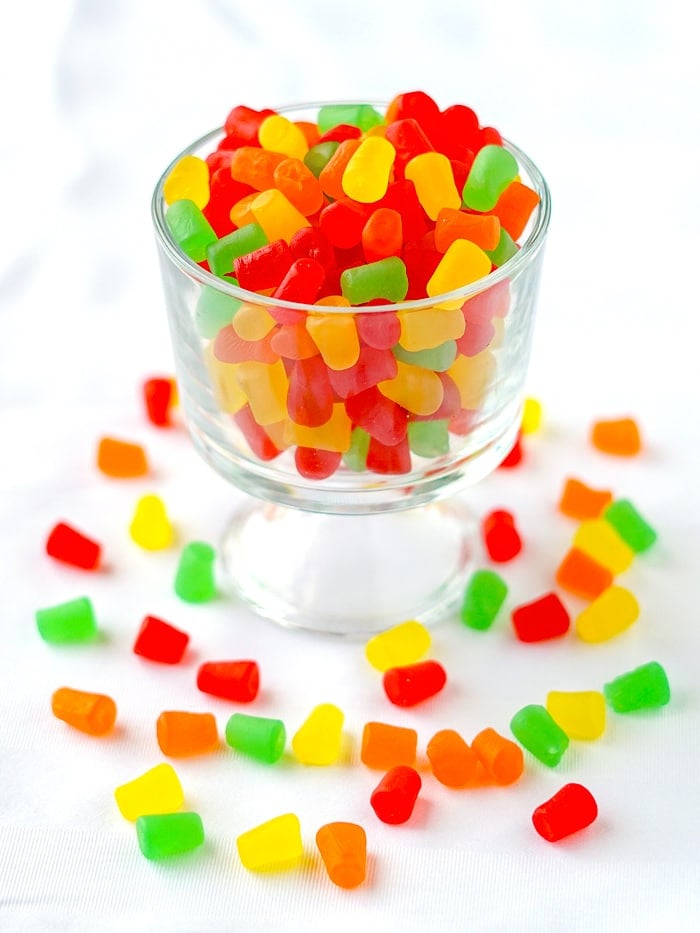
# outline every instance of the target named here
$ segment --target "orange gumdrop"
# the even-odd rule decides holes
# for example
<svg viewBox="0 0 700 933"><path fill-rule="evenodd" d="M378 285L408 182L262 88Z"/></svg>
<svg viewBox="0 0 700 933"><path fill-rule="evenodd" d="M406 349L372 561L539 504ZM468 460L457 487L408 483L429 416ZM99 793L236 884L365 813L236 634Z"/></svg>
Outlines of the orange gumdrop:
<svg viewBox="0 0 700 933"><path fill-rule="evenodd" d="M323 191L320 182L301 160L294 158L287 158L278 164L274 171L274 184L277 188L299 212L308 217L321 209L325 202Z"/></svg>
<svg viewBox="0 0 700 933"><path fill-rule="evenodd" d="M342 176L351 158L362 143L360 139L349 139L342 141L320 173L318 179L324 193L335 200L346 197L342 186Z"/></svg>
<svg viewBox="0 0 700 933"><path fill-rule="evenodd" d="M500 785L508 785L518 780L524 770L524 760L522 750L517 744L502 736L492 728L485 728L473 740L471 746L490 778Z"/></svg>
<svg viewBox="0 0 700 933"><path fill-rule="evenodd" d="M427 755L434 775L439 782L450 787L462 787L474 780L479 763L479 758L475 751L469 747L462 737L454 730L446 729L436 733L429 742L427 746Z"/></svg>
<svg viewBox="0 0 700 933"><path fill-rule="evenodd" d="M274 172L276 167L287 158L284 154L256 147L241 147L233 151L230 167L232 179L255 188L259 192L275 187Z"/></svg>
<svg viewBox="0 0 700 933"><path fill-rule="evenodd" d="M613 581L613 575L611 571L600 564L584 552L577 548L571 548L564 557L556 572L556 581L558 585L570 592L585 599L594 599L610 586Z"/></svg>
<svg viewBox="0 0 700 933"><path fill-rule="evenodd" d="M145 452L141 445L123 441L109 437L103 437L99 442L97 456L97 465L99 470L106 475L117 478L129 478L141 476L148 473L148 464Z"/></svg>
<svg viewBox="0 0 700 933"><path fill-rule="evenodd" d="M112 730L116 719L117 709L114 700L106 695L78 690L66 687L61 687L53 693L51 703L53 715L84 733L95 736L103 735Z"/></svg>
<svg viewBox="0 0 700 933"><path fill-rule="evenodd" d="M294 121L295 125L301 130L305 138L309 148L310 148L317 144L321 134L316 123L308 121Z"/></svg>
<svg viewBox="0 0 700 933"><path fill-rule="evenodd" d="M540 201L539 195L532 189L516 180L510 183L502 193L496 205L490 213L499 219L502 226L513 240L518 240L522 234L533 211Z"/></svg>
<svg viewBox="0 0 700 933"><path fill-rule="evenodd" d="M417 743L417 733L413 729L377 722L367 722L363 731L361 751L361 761L370 768L388 770L398 765L413 765L416 757Z"/></svg>
<svg viewBox="0 0 700 933"><path fill-rule="evenodd" d="M567 478L559 503L558 509L565 515L581 521L598 518L606 507L612 502L612 492L605 490L594 490L581 481L573 478Z"/></svg>
<svg viewBox="0 0 700 933"><path fill-rule="evenodd" d="M214 751L219 746L219 741L215 716L210 713L197 713L177 711L164 711L158 717L156 728L158 745L165 755L176 757L186 756Z"/></svg>
<svg viewBox="0 0 700 933"><path fill-rule="evenodd" d="M316 842L331 882L345 889L355 888L364 881L366 873L366 834L363 828L357 824L345 822L336 822L323 825L316 834Z"/></svg>
<svg viewBox="0 0 700 933"><path fill-rule="evenodd" d="M641 451L641 439L638 425L634 419L630 417L612 420L599 420L592 425L591 440L594 447L603 452L619 456L635 456Z"/></svg>
<svg viewBox="0 0 700 933"><path fill-rule="evenodd" d="M490 214L484 215L467 213L461 210L450 208L442 208L437 215L434 236L435 248L443 254L453 242L458 239L470 240L484 250L494 250L498 244L500 236L500 223L499 218Z"/></svg>

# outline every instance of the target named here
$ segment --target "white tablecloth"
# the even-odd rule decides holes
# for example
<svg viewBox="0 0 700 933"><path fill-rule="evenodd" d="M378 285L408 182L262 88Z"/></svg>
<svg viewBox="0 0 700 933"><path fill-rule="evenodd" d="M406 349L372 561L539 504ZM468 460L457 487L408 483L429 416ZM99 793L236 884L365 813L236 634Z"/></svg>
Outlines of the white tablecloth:
<svg viewBox="0 0 700 933"><path fill-rule="evenodd" d="M649 930L695 930L698 916L698 691L697 560L699 535L697 332L691 257L698 256L699 70L687 5L624 2L463 4L457 2L324 4L317 2L91 3L66 1L7 12L2 54L3 186L0 371L0 554L3 571L0 746L0 927L4 930L285 930L340 929ZM165 498L182 542L198 538L216 543L232 510L245 499L197 458L182 426L161 432L146 423L138 392L144 377L173 369L149 216L149 194L163 166L185 142L219 123L236 102L258 107L306 99L385 98L414 87L429 90L443 106L464 101L533 156L551 184L554 206L528 390L545 405L544 430L526 441L526 462L516 470L498 472L463 496L478 516L499 505L513 510L525 539L524 553L504 571L511 589L505 610L490 633L472 632L453 619L435 629L432 656L446 663L450 680L442 696L407 713L390 707L359 643L282 630L224 596L205 606L186 606L171 591L179 549L145 555L129 539L127 528L137 497L150 490ZM251 712L281 717L292 734L317 702L335 702L346 712L346 754L337 767L305 769L289 756L275 769L244 761L223 747L216 755L175 762L190 807L201 814L208 838L203 850L168 864L145 861L113 801L114 788L163 760L155 740L155 718L166 708L213 711L222 730L232 707L195 690L197 664L218 657L255 657L261 665L263 689ZM635 592L643 610L636 626L608 644L584 646L573 637L531 647L514 640L508 610L547 591L576 526L555 508L565 477L572 475L631 499L659 532L659 543L619 580ZM528 755L525 777L515 787L452 791L435 782L425 764L425 745L437 728L457 728L468 738L488 724L507 734L512 714L526 703L543 703L548 690L598 689L615 675L654 658L666 667L674 696L663 711L610 718L602 740L574 743L559 767L550 770ZM401 828L381 825L367 803L379 776L358 763L361 726L374 718L417 728L424 786L413 820ZM299 814L307 856L301 868L280 875L252 876L238 862L234 838L245 829L288 810ZM370 864L367 885L351 893L331 886L313 849L316 828L335 818L358 821L368 832ZM555 846L540 840L529 823L532 810L568 780L584 783L597 797L601 817L587 831ZM84 737L51 717L50 694L63 684L110 693L119 703L118 729L107 739ZM91 647L56 649L39 640L33 611L85 593L95 605L103 637ZM62 517L104 542L108 567L92 576L54 564L42 551L47 532ZM161 669L131 654L134 633L146 613L161 615L192 635L183 665ZM110 482L93 466L97 439L107 433L144 443L155 471L145 480ZM623 461L594 452L587 437L594 418L636 415L646 443L639 459ZM563 594L573 615L583 604Z"/></svg>

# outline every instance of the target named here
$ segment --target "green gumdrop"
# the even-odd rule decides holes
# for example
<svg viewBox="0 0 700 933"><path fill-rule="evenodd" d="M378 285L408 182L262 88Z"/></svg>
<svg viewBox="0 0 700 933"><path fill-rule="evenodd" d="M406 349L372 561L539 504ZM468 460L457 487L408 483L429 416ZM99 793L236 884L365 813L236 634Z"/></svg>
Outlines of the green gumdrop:
<svg viewBox="0 0 700 933"><path fill-rule="evenodd" d="M479 630L486 630L492 625L506 598L508 591L507 585L499 575L491 570L482 569L474 572L467 585L461 610L461 620L469 627Z"/></svg>
<svg viewBox="0 0 700 933"><path fill-rule="evenodd" d="M513 716L510 725L511 731L520 744L545 765L552 767L558 764L569 745L569 739L567 735L556 722L544 706L533 704L524 707Z"/></svg>
<svg viewBox="0 0 700 933"><path fill-rule="evenodd" d="M234 269L234 260L239 257L250 253L268 244L269 241L262 227L256 223L249 223L212 243L207 247L207 259L211 272L218 276L226 275Z"/></svg>
<svg viewBox="0 0 700 933"><path fill-rule="evenodd" d="M231 324L233 318L241 306L243 302L210 286L203 286L200 292L195 310L195 319L198 332L202 337L209 339L215 337L222 328ZM236 278L230 277L231 284L238 285Z"/></svg>
<svg viewBox="0 0 700 933"><path fill-rule="evenodd" d="M518 246L503 227L501 227L499 241L495 249L485 251L494 266L499 267L518 253Z"/></svg>
<svg viewBox="0 0 700 933"><path fill-rule="evenodd" d="M370 441L370 435L361 428L357 427L352 430L350 447L342 456L343 462L346 468L356 472L363 472L366 468L366 462Z"/></svg>
<svg viewBox="0 0 700 933"><path fill-rule="evenodd" d="M454 362L457 355L457 345L455 340L448 340L436 347L422 350L412 351L406 350L399 343L391 350L397 359L407 363L429 369L435 372L446 372Z"/></svg>
<svg viewBox="0 0 700 933"><path fill-rule="evenodd" d="M151 861L190 851L204 843L204 831L201 817L196 812L179 812L164 814L138 816L135 824L139 846L143 855Z"/></svg>
<svg viewBox="0 0 700 933"><path fill-rule="evenodd" d="M284 751L286 743L286 730L283 722L277 719L255 716L235 712L229 719L225 728L225 736L227 744L234 749L248 756L265 763L274 764L280 759Z"/></svg>
<svg viewBox="0 0 700 933"><path fill-rule="evenodd" d="M501 146L492 144L481 148L474 159L464 186L462 195L464 204L471 209L484 212L492 210L505 189L516 177L519 171L517 161L514 156Z"/></svg>
<svg viewBox="0 0 700 933"><path fill-rule="evenodd" d="M182 600L191 603L202 603L212 600L216 595L216 588L214 574L215 550L205 542L195 541L187 544L181 554L174 585L175 592Z"/></svg>
<svg viewBox="0 0 700 933"><path fill-rule="evenodd" d="M665 669L657 662L651 661L619 676L610 682L605 684L603 690L608 705L617 713L624 713L664 706L670 701L670 688Z"/></svg>
<svg viewBox="0 0 700 933"><path fill-rule="evenodd" d="M651 547L657 539L657 533L644 519L629 500L616 500L605 509L602 516L607 523L611 525L624 542L636 553L640 553Z"/></svg>
<svg viewBox="0 0 700 933"><path fill-rule="evenodd" d="M174 240L183 252L195 262L200 262L206 259L208 246L217 240L217 235L201 211L194 202L188 199L179 199L168 206L165 216L166 223Z"/></svg>
<svg viewBox="0 0 700 933"><path fill-rule="evenodd" d="M433 421L413 421L408 424L408 438L410 449L415 455L428 458L444 455L449 452L449 444L448 419L438 419Z"/></svg>
<svg viewBox="0 0 700 933"><path fill-rule="evenodd" d="M353 305L363 304L376 298L384 298L391 302L398 302L404 299L408 290L408 279L405 264L399 257L392 256L378 261L344 270L341 276L341 290L343 295Z"/></svg>
<svg viewBox="0 0 700 933"><path fill-rule="evenodd" d="M316 178L318 178L322 170L330 160L340 144L334 140L328 142L320 143L310 148L304 157L304 163Z"/></svg>
<svg viewBox="0 0 700 933"><path fill-rule="evenodd" d="M322 134L340 124L357 126L364 132L375 126L385 123L384 118L375 108L368 104L335 104L321 107L318 114L317 121L319 129Z"/></svg>
<svg viewBox="0 0 700 933"><path fill-rule="evenodd" d="M94 639L97 633L97 625L93 607L91 601L86 597L81 597L61 604L36 611L35 618L39 634L44 641L53 644L81 643Z"/></svg>

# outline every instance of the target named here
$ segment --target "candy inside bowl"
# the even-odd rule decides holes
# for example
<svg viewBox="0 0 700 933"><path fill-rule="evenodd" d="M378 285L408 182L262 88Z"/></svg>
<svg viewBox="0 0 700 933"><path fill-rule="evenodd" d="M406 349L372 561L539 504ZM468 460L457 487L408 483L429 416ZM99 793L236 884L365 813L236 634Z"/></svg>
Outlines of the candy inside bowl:
<svg viewBox="0 0 700 933"><path fill-rule="evenodd" d="M430 623L454 609L473 560L475 527L467 507L451 494L485 476L506 457L517 437L534 321L539 274L549 216L549 193L541 174L526 155L460 105L441 111L425 94L401 94L387 106L357 103L315 104L264 111L235 107L223 128L208 134L176 157L160 179L153 196L153 213L182 404L193 443L211 467L255 498L233 518L222 545L223 566L237 593L261 614L283 623L343 634L368 634L412 616Z"/></svg>

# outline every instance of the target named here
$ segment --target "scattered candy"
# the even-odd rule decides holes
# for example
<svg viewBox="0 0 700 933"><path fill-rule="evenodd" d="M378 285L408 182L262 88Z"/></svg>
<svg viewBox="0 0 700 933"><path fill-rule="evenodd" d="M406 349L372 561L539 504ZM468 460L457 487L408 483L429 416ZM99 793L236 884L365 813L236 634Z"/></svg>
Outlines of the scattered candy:
<svg viewBox="0 0 700 933"><path fill-rule="evenodd" d="M262 871L288 869L298 863L303 855L303 847L299 819L295 814L289 813L274 818L238 836L236 842L239 858L244 867L252 871Z"/></svg>
<svg viewBox="0 0 700 933"><path fill-rule="evenodd" d="M632 550L636 554L647 550L655 543L657 536L656 531L648 524L629 500L621 499L613 502L605 508L602 514L603 519L611 525L620 537Z"/></svg>
<svg viewBox="0 0 700 933"><path fill-rule="evenodd" d="M613 581L613 574L583 551L572 547L566 554L557 569L555 577L558 585L577 596L586 599L594 599L610 586Z"/></svg>
<svg viewBox="0 0 700 933"><path fill-rule="evenodd" d="M631 418L622 418L613 420L598 420L593 425L591 435L592 445L602 452L619 456L635 456L641 452L641 440L639 428L635 420Z"/></svg>
<svg viewBox="0 0 700 933"><path fill-rule="evenodd" d="M403 707L411 707L435 695L443 689L447 679L445 670L437 661L429 660L406 666L392 668L384 673L383 686L388 699L395 705Z"/></svg>
<svg viewBox="0 0 700 933"><path fill-rule="evenodd" d="M80 731L93 736L101 736L111 731L116 720L117 710L114 700L110 697L102 694L83 691L67 687L62 687L55 691L52 696L51 703L52 711L55 717L67 723Z"/></svg>
<svg viewBox="0 0 700 933"><path fill-rule="evenodd" d="M97 635L97 624L92 603L88 597L81 597L50 607L37 610L35 614L35 619L40 636L45 641L52 644L60 644L81 643L94 640Z"/></svg>
<svg viewBox="0 0 700 933"><path fill-rule="evenodd" d="M204 843L204 831L201 817L196 812L181 812L177 813L139 815L135 823L139 847L143 855L150 860L156 860L191 851Z"/></svg>
<svg viewBox="0 0 700 933"><path fill-rule="evenodd" d="M177 393L175 381L171 378L163 377L153 377L144 381L142 388L143 398L147 416L150 423L157 427L167 427L171 425L170 412L175 403Z"/></svg>
<svg viewBox="0 0 700 933"><path fill-rule="evenodd" d="M368 661L377 670L384 672L393 667L405 666L419 661L429 650L431 642L430 632L420 622L410 619L372 637L366 644L365 653Z"/></svg>
<svg viewBox="0 0 700 933"><path fill-rule="evenodd" d="M576 617L575 624L576 632L579 638L587 642L601 642L617 636L635 622L639 615L639 605L634 595L628 590L620 586L611 585Z"/></svg>
<svg viewBox="0 0 700 933"><path fill-rule="evenodd" d="M258 694L260 680L258 663L251 660L232 660L230 661L213 661L201 663L197 675L197 686L200 691L218 697L244 703L252 702Z"/></svg>
<svg viewBox="0 0 700 933"><path fill-rule="evenodd" d="M522 604L512 611L512 621L516 636L523 642L537 642L562 636L569 630L570 622L569 613L556 593L550 592L526 604Z"/></svg>
<svg viewBox="0 0 700 933"><path fill-rule="evenodd" d="M481 569L473 573L467 585L461 609L461 620L470 627L479 630L485 630L491 627L506 598L508 591L508 587L501 577L491 570Z"/></svg>
<svg viewBox="0 0 700 933"><path fill-rule="evenodd" d="M370 804L380 820L385 823L395 825L404 823L411 817L422 783L419 774L411 767L403 765L398 765L387 772L372 793L370 799Z"/></svg>
<svg viewBox="0 0 700 933"><path fill-rule="evenodd" d="M612 501L612 492L605 490L594 490L581 481L570 477L566 482L558 505L559 509L563 514L580 521L599 518L605 509Z"/></svg>
<svg viewBox="0 0 700 933"><path fill-rule="evenodd" d="M361 760L367 766L374 769L386 770L398 765L413 765L415 761L417 748L417 732L412 729L379 722L369 722L364 725L361 748Z"/></svg>
<svg viewBox="0 0 700 933"><path fill-rule="evenodd" d="M338 707L329 703L316 706L293 737L291 743L294 754L299 762L310 765L329 765L334 763L340 758L344 715Z"/></svg>
<svg viewBox="0 0 700 933"><path fill-rule="evenodd" d="M427 746L427 755L435 778L444 785L455 788L463 787L470 783L475 777L480 760L479 756L456 731L448 729L437 732L430 740Z"/></svg>
<svg viewBox="0 0 700 933"><path fill-rule="evenodd" d="M215 717L210 713L197 713L181 711L164 711L159 716L156 724L157 742L163 754L174 757L181 757L212 752L219 748L219 739Z"/></svg>
<svg viewBox="0 0 700 933"><path fill-rule="evenodd" d="M136 778L116 788L114 794L118 808L125 819L132 821L143 815L169 813L179 810L184 805L184 794L178 777L173 767L167 763L162 763L150 769Z"/></svg>
<svg viewBox="0 0 700 933"><path fill-rule="evenodd" d="M609 523L601 519L592 519L581 523L574 536L573 546L584 552L615 575L625 571L633 563L634 553L630 547L626 544Z"/></svg>
<svg viewBox="0 0 700 933"><path fill-rule="evenodd" d="M471 748L477 755L489 778L499 785L510 785L519 779L524 769L524 760L521 748L513 742L500 734L492 728L488 727L477 734L472 741Z"/></svg>
<svg viewBox="0 0 700 933"><path fill-rule="evenodd" d="M99 442L97 454L97 466L102 473L113 478L132 478L146 475L150 469L143 446L109 437L103 437Z"/></svg>
<svg viewBox="0 0 700 933"><path fill-rule="evenodd" d="M286 743L286 730L283 722L277 719L247 715L240 713L235 713L229 719L225 728L225 738L228 745L232 748L256 760L269 764L274 764L282 757Z"/></svg>
<svg viewBox="0 0 700 933"><path fill-rule="evenodd" d="M500 563L508 562L518 555L522 548L522 541L516 527L514 518L511 513L502 509L491 511L482 521L482 532L485 546L491 560Z"/></svg>
<svg viewBox="0 0 700 933"><path fill-rule="evenodd" d="M214 563L216 554L213 548L207 543L199 541L194 541L187 544L181 553L174 584L175 593L184 601L191 603L202 603L212 600L216 595L216 587L214 575Z"/></svg>
<svg viewBox="0 0 700 933"><path fill-rule="evenodd" d="M522 418L521 423L521 430L523 434L530 434L535 433L540 429L542 418L542 406L540 402L533 398L526 398L524 401Z"/></svg>
<svg viewBox="0 0 700 933"><path fill-rule="evenodd" d="M150 660L168 664L177 664L182 660L189 641L189 635L173 626L169 623L154 616L148 615L143 620L133 646L134 653Z"/></svg>
<svg viewBox="0 0 700 933"><path fill-rule="evenodd" d="M316 843L330 880L339 887L349 889L357 887L366 879L366 834L363 828L357 824L345 822L333 822L323 826L316 832Z"/></svg>
<svg viewBox="0 0 700 933"><path fill-rule="evenodd" d="M87 570L95 570L99 567L101 552L101 545L66 523L59 522L52 529L47 539L45 547L47 554L57 560L72 566Z"/></svg>
<svg viewBox="0 0 700 933"><path fill-rule="evenodd" d="M548 800L536 808L532 815L532 822L539 835L549 842L556 842L590 825L598 816L598 807L593 795L583 785L576 783L568 783Z"/></svg>
<svg viewBox="0 0 700 933"><path fill-rule="evenodd" d="M516 739L532 754L545 765L553 767L558 764L569 745L569 737L556 722L544 706L533 704L522 708L511 718L510 727Z"/></svg>
<svg viewBox="0 0 700 933"><path fill-rule="evenodd" d="M149 494L140 498L137 502L135 510L129 529L130 538L138 545L146 550L154 551L168 548L172 545L175 536L173 527L168 517L164 503L157 495Z"/></svg>
<svg viewBox="0 0 700 933"><path fill-rule="evenodd" d="M546 709L555 721L571 739L582 740L594 740L598 738L604 733L606 725L606 709L604 695L598 691L551 691L547 694L546 703Z"/></svg>
<svg viewBox="0 0 700 933"><path fill-rule="evenodd" d="M638 667L615 678L604 686L603 690L607 704L617 713L625 713L645 709L654 709L668 704L671 695L669 683L665 670L658 662L652 661Z"/></svg>

